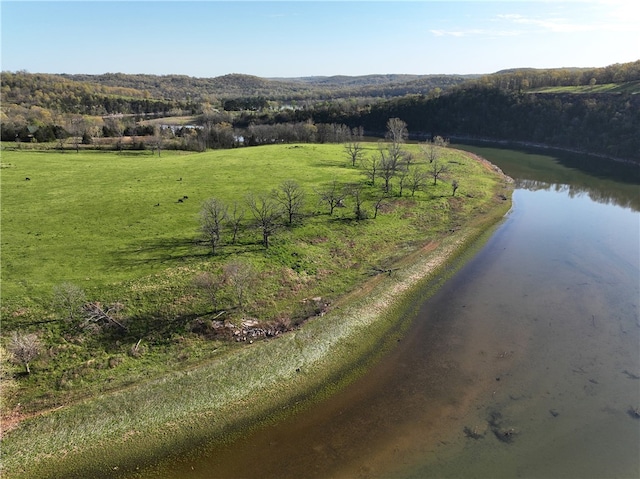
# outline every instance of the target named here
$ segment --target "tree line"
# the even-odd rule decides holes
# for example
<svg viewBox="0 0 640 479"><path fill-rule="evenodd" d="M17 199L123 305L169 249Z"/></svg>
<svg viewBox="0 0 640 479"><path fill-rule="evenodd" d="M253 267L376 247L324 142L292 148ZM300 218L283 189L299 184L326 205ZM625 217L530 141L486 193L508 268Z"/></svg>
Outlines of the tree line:
<svg viewBox="0 0 640 479"><path fill-rule="evenodd" d="M613 82L640 82L640 61L593 69L518 69L470 79L446 89L432 88L425 94L412 94L390 99L380 97L326 98L318 91L303 101L291 101L285 105L277 101L290 84L292 91L308 88L309 84L338 90L351 84L343 78L292 81L269 80L243 75L230 75L207 80L206 85L215 85L230 96L217 98L215 94L193 98L183 87L199 85L200 80L182 76L160 77L162 83L184 93L182 100L155 98L146 90L135 89L151 83L155 76L111 74L100 76L99 88L92 90L93 76L74 76L78 81L56 75L33 75L26 73L3 73L2 96L2 141L53 141L73 137L74 147L98 137L116 138L115 147L122 150L126 136L130 147L141 148L159 147L165 141L166 147L188 149L225 148L283 142L323 142L344 141L345 131L361 130L367 135L382 136L388 117L402 118L419 138L442 136L537 143L633 160L640 160L640 97L632 92L604 93L533 93L534 89L546 86L592 85ZM170 130L142 127L142 120L150 116L180 115L185 113L196 114L194 125ZM388 79L389 83L368 83L371 88L425 81L421 78ZM78 125L85 125L84 130L78 132ZM117 121L122 126L110 127ZM244 94L240 86L248 87ZM76 115L85 117L81 122Z"/></svg>
<svg viewBox="0 0 640 479"><path fill-rule="evenodd" d="M409 124L412 130L430 136L436 133L451 137L456 137L536 143L626 159L640 161L640 96L631 94L585 94L525 93L492 87L477 86L456 90L432 99L417 96L409 97L376 105L367 113L341 118L344 123L361 125L368 133L380 132L386 118L393 116L400 117Z"/></svg>

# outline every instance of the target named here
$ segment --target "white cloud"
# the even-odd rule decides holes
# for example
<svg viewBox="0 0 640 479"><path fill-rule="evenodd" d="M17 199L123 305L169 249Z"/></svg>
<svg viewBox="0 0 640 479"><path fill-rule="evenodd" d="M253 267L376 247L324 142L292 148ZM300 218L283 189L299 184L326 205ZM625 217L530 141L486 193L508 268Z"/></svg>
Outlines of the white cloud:
<svg viewBox="0 0 640 479"><path fill-rule="evenodd" d="M497 16L497 20L502 20L513 23L518 25L531 26L535 27L542 31L546 31L556 33L567 33L591 31L612 28L605 24L582 23L578 23L562 18L543 18L545 19L527 17L517 14L503 14Z"/></svg>
<svg viewBox="0 0 640 479"><path fill-rule="evenodd" d="M521 34L523 32L515 30L498 30L476 29L468 29L464 30L429 30L433 35L441 37L444 36L463 37L474 36L491 36L496 37L509 36L513 36Z"/></svg>

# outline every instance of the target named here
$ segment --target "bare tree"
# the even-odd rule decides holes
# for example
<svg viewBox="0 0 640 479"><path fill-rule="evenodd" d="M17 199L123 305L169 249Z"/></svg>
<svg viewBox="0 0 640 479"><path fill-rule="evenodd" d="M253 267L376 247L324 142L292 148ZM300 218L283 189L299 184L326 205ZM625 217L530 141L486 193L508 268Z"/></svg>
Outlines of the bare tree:
<svg viewBox="0 0 640 479"><path fill-rule="evenodd" d="M24 365L27 374L31 374L30 367L30 363L40 354L41 344L39 337L36 333L31 333L27 334L16 331L13 331L11 335L7 348L8 352L12 355L12 358L15 363Z"/></svg>
<svg viewBox="0 0 640 479"><path fill-rule="evenodd" d="M349 186L349 195L353 198L354 202L354 209L355 219L359 221L367 218L367 212L363 208L364 196L364 187L361 183L357 183Z"/></svg>
<svg viewBox="0 0 640 479"><path fill-rule="evenodd" d="M117 141L116 146L118 151L121 151L123 147L123 142L124 134L126 126L121 118L117 116L110 116L103 121L105 121L105 125L111 132L117 136Z"/></svg>
<svg viewBox="0 0 640 479"><path fill-rule="evenodd" d="M435 136L431 141L427 141L421 148L425 154L430 163L432 163L440 158L442 151L442 149L447 147L449 143L448 140L443 139L441 136Z"/></svg>
<svg viewBox="0 0 640 479"><path fill-rule="evenodd" d="M415 160L415 156L410 152L406 151L402 151L402 160L401 158L402 163L407 169L411 167L414 164Z"/></svg>
<svg viewBox="0 0 640 479"><path fill-rule="evenodd" d="M303 206L304 206L305 196L304 190L293 180L286 180L278 187L280 188L273 191L273 196L283 209L288 219L288 223L291 225L296 217L300 216Z"/></svg>
<svg viewBox="0 0 640 479"><path fill-rule="evenodd" d="M228 219L227 224L231 230L232 234L232 238L231 243L235 244L237 240L237 236L241 228L243 219L244 219L245 211L241 208L237 202L234 202L232 209L228 215Z"/></svg>
<svg viewBox="0 0 640 479"><path fill-rule="evenodd" d="M215 198L210 198L204 202L200 212L200 230L211 248L212 254L216 254L216 248L221 240L221 232L223 224L227 217L227 207L222 201Z"/></svg>
<svg viewBox="0 0 640 479"><path fill-rule="evenodd" d="M390 193L391 184L390 184L391 180L396 173L398 165L399 156L396 155L396 150L392 147L385 151L381 146L379 150L380 159L379 164L379 170L378 175L384 182L383 188L386 193Z"/></svg>
<svg viewBox="0 0 640 479"><path fill-rule="evenodd" d="M434 160L430 166L430 172L433 179L433 185L436 185L442 174L448 171L447 165L442 162L438 160Z"/></svg>
<svg viewBox="0 0 640 479"><path fill-rule="evenodd" d="M65 282L53 287L53 302L54 308L63 311L66 316L66 319L73 322L82 311L82 307L86 300L85 293L83 289L73 283Z"/></svg>
<svg viewBox="0 0 640 479"><path fill-rule="evenodd" d="M449 144L449 140L444 138L443 137L438 135L439 136L434 137L433 142L435 145L441 148L446 148Z"/></svg>
<svg viewBox="0 0 640 479"><path fill-rule="evenodd" d="M276 200L272 197L268 195L259 195L257 196L252 193L247 198L247 203L251 212L253 215L258 227L262 231L263 244L265 248L269 248L269 240L278 228L282 213Z"/></svg>
<svg viewBox="0 0 640 479"><path fill-rule="evenodd" d="M336 207L342 204L347 194L345 187L341 184L334 178L325 188L318 193L321 202L326 203L329 207L329 215L333 215L333 213Z"/></svg>
<svg viewBox="0 0 640 479"><path fill-rule="evenodd" d="M384 202L388 197L389 196L385 193L378 197L374 203L374 219L377 218L378 213L380 209L384 206Z"/></svg>
<svg viewBox="0 0 640 479"><path fill-rule="evenodd" d="M351 141L344 146L344 150L348 158L351 162L351 165L354 167L360 162L363 156L364 152L364 148L359 142L355 141Z"/></svg>
<svg viewBox="0 0 640 479"><path fill-rule="evenodd" d="M107 326L114 325L119 327L120 329L127 330L127 328L122 322L121 313L125 308L124 304L118 302L108 305L103 305L99 302L88 302L83 307L83 311L85 315L84 327L89 330L96 332L103 326Z"/></svg>
<svg viewBox="0 0 640 479"><path fill-rule="evenodd" d="M205 293L213 308L213 312L217 311L219 296L225 283L225 277L219 274L215 274L208 272L202 272L195 277L193 281L194 286Z"/></svg>
<svg viewBox="0 0 640 479"><path fill-rule="evenodd" d="M408 181L409 173L409 169L407 165L403 163L397 170L396 175L398 179L398 196L402 197L404 188Z"/></svg>
<svg viewBox="0 0 640 479"><path fill-rule="evenodd" d="M361 126L357 127L354 127L351 131L351 139L354 141L360 141L363 139L364 135L364 128Z"/></svg>
<svg viewBox="0 0 640 479"><path fill-rule="evenodd" d="M153 148L157 150L158 156L159 158L161 155L161 151L163 144L163 139L164 133L162 125L156 125L154 127L153 144Z"/></svg>
<svg viewBox="0 0 640 479"><path fill-rule="evenodd" d="M373 186L375 186L375 181L378 176L380 165L380 160L379 156L375 156L367 160L363 161L364 169L364 173L369 182Z"/></svg>
<svg viewBox="0 0 640 479"><path fill-rule="evenodd" d="M387 131L386 136L389 141L394 145L399 145L405 142L408 137L408 133L407 126L406 122L398 118L390 118L387 122Z"/></svg>
<svg viewBox="0 0 640 479"><path fill-rule="evenodd" d="M408 186L411 192L411 196L414 196L416 191L420 190L425 186L428 174L424 169L415 166L410 169L407 181L408 181Z"/></svg>
<svg viewBox="0 0 640 479"><path fill-rule="evenodd" d="M224 265L223 269L226 282L230 287L238 308L243 312L249 299L250 292L255 288L255 284L257 280L257 274L253 266L248 263L240 261L233 261Z"/></svg>

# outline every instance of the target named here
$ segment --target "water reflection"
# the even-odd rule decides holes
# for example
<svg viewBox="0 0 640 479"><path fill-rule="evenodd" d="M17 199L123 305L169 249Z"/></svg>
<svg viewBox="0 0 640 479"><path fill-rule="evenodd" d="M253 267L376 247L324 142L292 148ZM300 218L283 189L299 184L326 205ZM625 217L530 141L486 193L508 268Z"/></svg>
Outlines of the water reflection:
<svg viewBox="0 0 640 479"><path fill-rule="evenodd" d="M618 190L614 190L606 191L602 189L587 187L583 185L548 183L547 182L533 179L524 179L520 178L515 180L515 188L533 191L545 190L565 193L568 197L573 198L584 195L596 203L616 205L625 208L633 209L635 211L640 211L640 204L637 191L635 197L623 194Z"/></svg>
<svg viewBox="0 0 640 479"><path fill-rule="evenodd" d="M638 187L640 183L640 164L609 161L602 158L563 152L531 149L516 152L499 146L481 146L474 144L457 144L451 146L489 158L507 174L519 182L518 186L530 190L548 189L568 187L573 197L584 192L595 202L615 205L640 211L640 193Z"/></svg>

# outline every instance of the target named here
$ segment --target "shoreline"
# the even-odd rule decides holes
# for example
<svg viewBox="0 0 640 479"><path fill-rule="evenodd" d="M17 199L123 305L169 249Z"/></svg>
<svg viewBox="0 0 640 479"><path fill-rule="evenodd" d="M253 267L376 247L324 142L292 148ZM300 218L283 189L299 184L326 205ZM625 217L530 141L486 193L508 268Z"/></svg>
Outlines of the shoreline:
<svg viewBox="0 0 640 479"><path fill-rule="evenodd" d="M93 477L124 477L142 468L151 467L161 458L216 442L226 442L254 428L302 409L347 385L364 372L372 362L378 360L403 332L399 311L410 310L411 296L424 288L446 269L475 250L474 246L504 218L511 203L493 201L484 212L458 231L432 241L400 260L392 275L381 274L370 279L338 301L322 319L309 321L301 329L287 333L278 339L256 343L232 355L208 362L188 371L180 371L129 389L108 394L52 411L43 416L25 421L23 426L8 434L3 442L5 458L14 450L22 459L14 457L11 477L51 477L62 474L68 477L86 477L89 467ZM34 456L16 446L21 436L43 434L40 426L43 422L56 424L60 434L71 438L61 457L53 457L60 448L50 444L43 446L41 454ZM175 400L166 404L153 404L154 390L175 389ZM510 196L511 188L506 188L507 178L496 167L472 154L464 152L501 176L503 181L495 187ZM215 396L194 386L214 382ZM231 386L229 375L245 378L240 388ZM34 465L32 469L20 472L18 463ZM119 408L125 412L116 418L111 412ZM87 425L86 417L94 421ZM494 198L501 191L493 191Z"/></svg>

